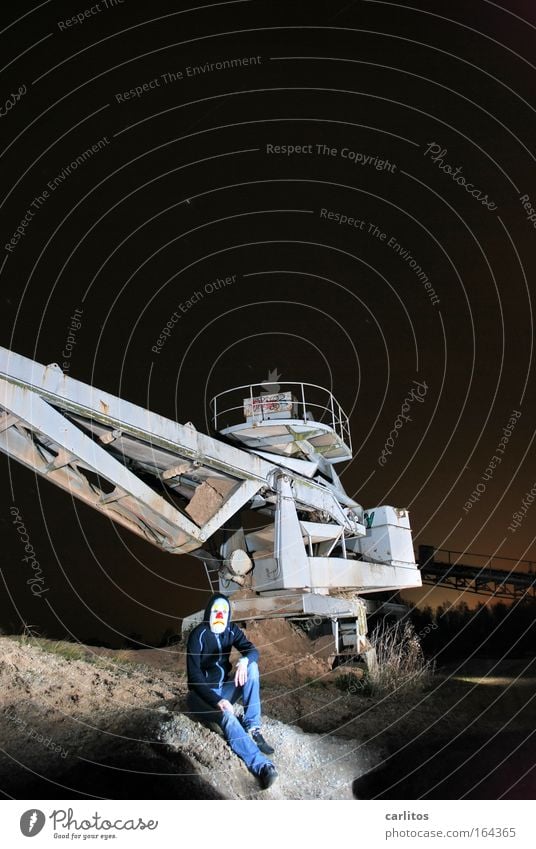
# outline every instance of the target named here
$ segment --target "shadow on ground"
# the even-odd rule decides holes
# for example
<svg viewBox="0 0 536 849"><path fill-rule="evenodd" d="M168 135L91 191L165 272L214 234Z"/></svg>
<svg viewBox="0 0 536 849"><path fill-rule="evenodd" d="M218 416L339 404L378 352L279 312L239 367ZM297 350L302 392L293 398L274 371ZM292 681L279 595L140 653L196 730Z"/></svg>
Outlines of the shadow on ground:
<svg viewBox="0 0 536 849"><path fill-rule="evenodd" d="M353 795L359 799L488 799L534 799L536 792L536 739L517 732L500 732L494 739L466 733L453 740L420 740L396 751L375 768L356 779L353 784Z"/></svg>
<svg viewBox="0 0 536 849"><path fill-rule="evenodd" d="M138 745L134 750L122 741L121 748L112 746L110 751L96 763L81 758L76 764L65 764L65 770L55 772L53 778L33 774L13 763L6 763L6 757L0 757L0 773L2 777L2 796L23 799L94 798L117 799L219 799L224 798L213 786L197 774L193 765L188 758L178 753L170 757L155 751L152 745Z"/></svg>

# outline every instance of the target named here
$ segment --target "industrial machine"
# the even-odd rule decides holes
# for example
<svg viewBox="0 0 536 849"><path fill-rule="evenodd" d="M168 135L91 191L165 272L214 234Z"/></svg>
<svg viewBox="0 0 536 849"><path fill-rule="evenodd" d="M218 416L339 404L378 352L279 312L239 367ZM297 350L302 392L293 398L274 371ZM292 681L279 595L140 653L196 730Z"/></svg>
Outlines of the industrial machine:
<svg viewBox="0 0 536 849"><path fill-rule="evenodd" d="M220 393L211 400L211 419L215 436L198 432L192 423L181 424L65 375L56 363L45 366L0 347L0 450L169 554L191 553L203 561L211 587L232 596L235 621L281 617L331 623L335 656L364 655L371 649L366 637L366 593L422 586L420 573L415 561L407 509L377 505L365 510L345 492L334 466L353 458L348 418L330 391L307 383L249 384ZM183 631L200 621L202 611L184 619Z"/></svg>

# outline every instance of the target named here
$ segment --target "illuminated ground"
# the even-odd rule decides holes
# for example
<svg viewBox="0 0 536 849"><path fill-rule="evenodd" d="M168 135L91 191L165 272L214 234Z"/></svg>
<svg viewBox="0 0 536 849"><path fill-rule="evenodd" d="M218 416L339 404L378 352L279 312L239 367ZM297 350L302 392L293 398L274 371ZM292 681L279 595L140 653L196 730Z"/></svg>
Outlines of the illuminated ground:
<svg viewBox="0 0 536 849"><path fill-rule="evenodd" d="M1 747L0 788L5 796L19 798L309 798L401 798L534 798L536 787L536 664L528 660L481 660L440 670L426 691L409 696L399 692L382 699L348 693L336 686L319 643L311 653L301 637L279 628L270 633L271 647L264 645L265 668L263 696L267 735L275 745L280 781L264 795L220 737L184 716L185 684L181 649L121 652L47 641L23 642L0 636Z"/></svg>

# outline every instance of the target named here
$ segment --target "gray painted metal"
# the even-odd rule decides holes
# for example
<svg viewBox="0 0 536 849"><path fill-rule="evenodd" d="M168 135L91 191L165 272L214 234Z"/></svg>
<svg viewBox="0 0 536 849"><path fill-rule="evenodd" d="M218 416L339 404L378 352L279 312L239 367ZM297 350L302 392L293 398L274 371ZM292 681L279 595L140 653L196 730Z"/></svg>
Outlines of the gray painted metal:
<svg viewBox="0 0 536 849"><path fill-rule="evenodd" d="M192 552L204 561L212 588L215 584L215 560L204 545L244 507L255 507L273 523L257 534L239 535L218 543L221 560L219 587L232 593L244 587L251 597L237 601L243 609L271 615L319 614L336 620L338 616L356 617L365 607L340 595L348 589L361 592L421 585L416 563L397 561L395 548L405 545L403 561L411 559L411 534L406 513L403 519L391 508L376 508L376 515L390 514L386 562L369 562L360 555L359 540L373 536L378 551L384 537L382 527L365 527L362 507L347 495L331 463L322 454L326 445L310 446L302 457L269 453L279 445L265 438L262 451L231 445L221 439L198 432L192 424L181 424L65 375L56 364L46 366L0 347L0 451L172 555ZM328 392L336 445L349 444L348 421ZM251 574L233 574L233 551L244 549L242 561L252 556ZM303 383L298 425L308 423ZM278 612L282 590L287 598ZM257 403L250 386L252 411ZM357 643L364 632L360 625Z"/></svg>

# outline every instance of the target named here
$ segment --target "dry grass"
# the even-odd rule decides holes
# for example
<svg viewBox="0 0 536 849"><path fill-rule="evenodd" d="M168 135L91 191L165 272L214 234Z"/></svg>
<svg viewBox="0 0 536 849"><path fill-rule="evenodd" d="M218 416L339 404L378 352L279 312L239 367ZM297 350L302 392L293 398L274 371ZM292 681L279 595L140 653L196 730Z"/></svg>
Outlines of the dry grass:
<svg viewBox="0 0 536 849"><path fill-rule="evenodd" d="M83 644L71 643L67 641L57 640L36 636L31 633L25 633L18 635L6 635L23 646L31 646L47 653L59 656L68 661L83 661L104 668L112 666L128 669L142 666L129 656L127 651L119 650L109 656L107 655L102 656Z"/></svg>
<svg viewBox="0 0 536 849"><path fill-rule="evenodd" d="M397 694L414 695L430 684L434 673L434 664L424 658L419 639L410 621L390 623L385 621L376 626L371 636L371 643L376 651L377 664L366 676L371 695L381 696L396 692Z"/></svg>

